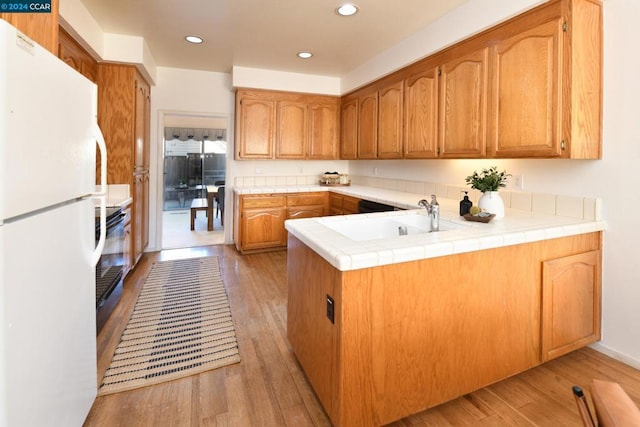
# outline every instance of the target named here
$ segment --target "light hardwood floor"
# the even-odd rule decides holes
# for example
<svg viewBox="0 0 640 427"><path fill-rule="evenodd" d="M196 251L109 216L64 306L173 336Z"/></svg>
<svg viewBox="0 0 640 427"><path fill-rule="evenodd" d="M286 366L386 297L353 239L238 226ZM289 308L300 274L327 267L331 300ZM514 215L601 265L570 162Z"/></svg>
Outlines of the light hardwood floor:
<svg viewBox="0 0 640 427"><path fill-rule="evenodd" d="M98 374L100 379L106 370L142 284L154 261L213 255L218 256L236 327L242 361L237 364L167 383L97 398L84 426L296 426L330 426L329 421L315 397L287 343L286 334L286 251L240 256L234 247L221 245L147 253L126 280L123 299L98 336ZM586 391L592 378L618 381L635 402L640 405L640 372L586 347L513 377L397 422L393 426L582 426L571 391L571 385L581 385Z"/></svg>

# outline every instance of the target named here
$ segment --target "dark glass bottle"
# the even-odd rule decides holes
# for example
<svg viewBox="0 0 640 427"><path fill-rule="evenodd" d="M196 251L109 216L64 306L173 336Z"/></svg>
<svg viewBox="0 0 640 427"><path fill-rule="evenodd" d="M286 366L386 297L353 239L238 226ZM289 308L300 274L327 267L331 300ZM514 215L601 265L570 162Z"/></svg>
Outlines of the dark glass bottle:
<svg viewBox="0 0 640 427"><path fill-rule="evenodd" d="M462 216L470 212L471 206L472 208L472 203L469 199L468 196L468 192L464 191L465 195L464 194L463 200L460 201L460 206L459 210L460 216Z"/></svg>

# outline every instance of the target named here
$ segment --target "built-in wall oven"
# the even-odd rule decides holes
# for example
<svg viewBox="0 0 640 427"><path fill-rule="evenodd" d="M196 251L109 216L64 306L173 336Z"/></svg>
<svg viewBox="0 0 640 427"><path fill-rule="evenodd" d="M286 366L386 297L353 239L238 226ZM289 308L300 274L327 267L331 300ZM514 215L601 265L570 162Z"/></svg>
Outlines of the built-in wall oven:
<svg viewBox="0 0 640 427"><path fill-rule="evenodd" d="M100 258L96 266L96 314L97 332L99 332L115 307L119 301L122 293L124 261L124 250L125 236L124 232L125 214L120 207L107 207L106 230L106 237L104 249ZM100 232L99 209L96 209L96 242L98 241Z"/></svg>

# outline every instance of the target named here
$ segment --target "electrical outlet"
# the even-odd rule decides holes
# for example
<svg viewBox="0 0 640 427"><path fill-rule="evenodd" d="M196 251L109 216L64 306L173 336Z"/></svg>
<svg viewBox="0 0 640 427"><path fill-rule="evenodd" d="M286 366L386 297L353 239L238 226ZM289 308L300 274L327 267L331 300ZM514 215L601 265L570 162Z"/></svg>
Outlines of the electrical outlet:
<svg viewBox="0 0 640 427"><path fill-rule="evenodd" d="M263 174L263 169L259 168L256 168L255 170L255 174Z"/></svg>
<svg viewBox="0 0 640 427"><path fill-rule="evenodd" d="M373 175L376 176L378 175L378 169L379 168L375 167L373 169Z"/></svg>
<svg viewBox="0 0 640 427"><path fill-rule="evenodd" d="M335 322L335 313L334 308L335 304L333 298L329 295L327 293L326 298L326 314L328 319L333 323Z"/></svg>
<svg viewBox="0 0 640 427"><path fill-rule="evenodd" d="M523 175L512 175L513 185L514 188L519 190L523 190L524 188L524 180Z"/></svg>

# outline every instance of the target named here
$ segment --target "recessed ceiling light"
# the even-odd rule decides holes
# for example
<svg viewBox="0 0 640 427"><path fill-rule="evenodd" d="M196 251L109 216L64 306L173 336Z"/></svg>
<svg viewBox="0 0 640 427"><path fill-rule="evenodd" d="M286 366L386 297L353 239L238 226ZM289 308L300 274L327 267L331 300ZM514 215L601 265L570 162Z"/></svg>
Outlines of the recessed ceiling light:
<svg viewBox="0 0 640 427"><path fill-rule="evenodd" d="M300 58L304 59L308 59L312 57L314 55L310 52L300 52L296 55Z"/></svg>
<svg viewBox="0 0 640 427"><path fill-rule="evenodd" d="M188 35L190 36L186 36L185 38L188 42L196 44L199 44L203 42L203 40L201 37L192 35Z"/></svg>
<svg viewBox="0 0 640 427"><path fill-rule="evenodd" d="M342 16L351 16L357 13L359 9L358 8L357 6L353 4L348 3L341 6L336 9L336 13Z"/></svg>

